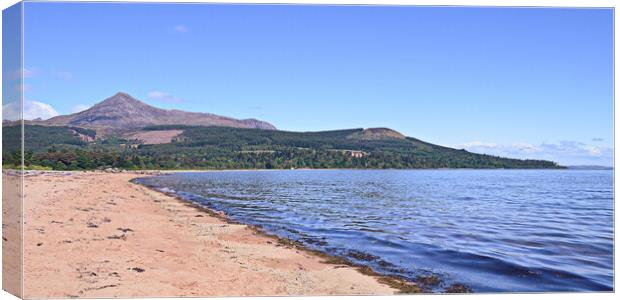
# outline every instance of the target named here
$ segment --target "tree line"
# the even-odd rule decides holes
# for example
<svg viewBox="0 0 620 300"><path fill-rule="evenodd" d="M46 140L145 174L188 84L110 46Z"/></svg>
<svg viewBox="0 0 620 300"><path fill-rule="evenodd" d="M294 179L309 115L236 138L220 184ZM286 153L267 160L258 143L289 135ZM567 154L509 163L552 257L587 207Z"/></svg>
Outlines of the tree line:
<svg viewBox="0 0 620 300"><path fill-rule="evenodd" d="M142 145L137 141L127 140L121 137L113 137L89 143L83 142L76 133L74 128L62 127L26 126L24 161L25 168L39 168L59 170L89 170L113 167L127 169L269 169L312 168L402 169L439 168L561 168L556 163L542 160L520 160L477 154L430 144L415 139L366 141L347 138L360 129L307 133L217 127L187 126L155 126L144 130L158 130L183 129L184 133L169 144ZM20 165L21 153L15 128L4 128L3 164L7 167ZM351 151L363 151L363 157L353 157ZM94 132L83 131L78 133L94 136ZM137 144L136 148L122 146Z"/></svg>

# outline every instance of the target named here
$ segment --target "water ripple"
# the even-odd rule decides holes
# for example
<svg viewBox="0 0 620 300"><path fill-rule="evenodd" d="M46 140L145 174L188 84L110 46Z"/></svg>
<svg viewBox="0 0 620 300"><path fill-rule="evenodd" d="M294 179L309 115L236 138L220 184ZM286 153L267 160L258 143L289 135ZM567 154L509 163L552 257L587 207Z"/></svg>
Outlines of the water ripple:
<svg viewBox="0 0 620 300"><path fill-rule="evenodd" d="M308 171L182 173L141 179L140 183L156 188L173 190L182 197L221 211L238 221L261 226L269 232L301 242L311 248L347 257L355 262L367 265L381 273L398 275L413 279L421 275L436 274L448 284L456 282L467 284L476 291L504 291L521 292L544 291L609 291L613 289L613 171L511 170L314 170Z"/></svg>

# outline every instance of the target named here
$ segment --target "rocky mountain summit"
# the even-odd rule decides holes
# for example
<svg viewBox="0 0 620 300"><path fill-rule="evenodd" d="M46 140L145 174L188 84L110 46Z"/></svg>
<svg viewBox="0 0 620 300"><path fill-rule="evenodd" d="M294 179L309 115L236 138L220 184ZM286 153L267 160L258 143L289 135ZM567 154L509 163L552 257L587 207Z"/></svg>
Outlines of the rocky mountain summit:
<svg viewBox="0 0 620 300"><path fill-rule="evenodd" d="M28 124L63 126L75 126L95 129L105 131L125 131L155 125L187 125L214 126L276 130L275 126L267 122L254 119L236 119L208 113L189 112L178 110L167 110L151 106L123 92L119 92L86 110L73 114L57 116L46 120L29 121Z"/></svg>

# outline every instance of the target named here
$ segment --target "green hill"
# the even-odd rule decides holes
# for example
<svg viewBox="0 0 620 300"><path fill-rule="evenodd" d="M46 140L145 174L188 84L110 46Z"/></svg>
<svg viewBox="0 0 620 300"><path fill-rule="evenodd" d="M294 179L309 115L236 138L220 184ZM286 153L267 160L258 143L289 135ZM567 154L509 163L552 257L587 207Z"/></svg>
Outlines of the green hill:
<svg viewBox="0 0 620 300"><path fill-rule="evenodd" d="M167 130L182 130L181 134L173 138L169 143L148 145L138 141L112 135L95 141L88 141L88 137L95 137L94 131L74 127L25 125L26 164L49 167L60 170L73 169L90 169L106 167L116 167L132 169L256 169L323 168L395 168L399 169L420 168L563 168L553 162L541 160L519 160L479 154L435 145L410 137L406 137L395 131L385 128L340 130L316 132L300 132L224 127L169 125L143 127L141 132L155 132ZM3 126L3 164L8 165L19 163L18 155L20 132L18 126Z"/></svg>

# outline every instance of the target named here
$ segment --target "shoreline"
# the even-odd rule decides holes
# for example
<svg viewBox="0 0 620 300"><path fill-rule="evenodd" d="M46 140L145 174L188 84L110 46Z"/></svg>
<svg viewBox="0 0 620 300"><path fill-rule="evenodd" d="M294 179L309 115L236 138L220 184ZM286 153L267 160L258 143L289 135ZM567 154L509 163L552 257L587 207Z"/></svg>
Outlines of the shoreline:
<svg viewBox="0 0 620 300"><path fill-rule="evenodd" d="M124 173L140 175L161 175L179 173L224 172L265 172L288 171L379 171L470 171L474 170L487 171L526 171L530 170L571 171L614 171L613 167L609 168L592 168L588 169L570 168L428 168L406 169L386 168L388 169L358 168L306 168L284 169L149 169L139 170L115 168L115 171L95 169L87 170L54 170L24 169L23 171L26 175L46 173ZM3 168L3 173L8 173L10 176L23 170L17 169Z"/></svg>
<svg viewBox="0 0 620 300"><path fill-rule="evenodd" d="M24 289L25 298L94 297L272 296L347 295L390 295L404 291L420 292L419 286L392 278L376 276L368 270L363 270L327 256L302 249L293 243L261 232L258 228L232 222L214 212L129 181L150 174L89 172L44 172L33 172L24 178L25 193L28 200L24 202ZM4 173L5 178L14 177Z"/></svg>
<svg viewBox="0 0 620 300"><path fill-rule="evenodd" d="M174 198L182 202L187 205L221 220L229 224L240 224L245 226L257 234L270 239L277 241L277 244L290 248L305 252L325 260L321 263L333 265L345 265L354 269L364 275L375 277L378 282L385 284L397 290L402 294L410 294L427 292L415 282L411 282L399 277L392 275L383 275L378 273L371 268L367 266L356 264L345 258L320 251L311 249L299 242L272 234L265 231L259 226L251 225L235 221L229 218L222 212L217 211L205 206L183 198L171 192L165 192L132 181L132 183L146 188L158 193L161 193ZM457 290L458 287L453 289Z"/></svg>
<svg viewBox="0 0 620 300"><path fill-rule="evenodd" d="M559 170L557 171L566 170L614 170L612 169L581 169L559 168L513 168L509 169L501 168L429 168L407 169L403 169L389 168L385 169L359 168L297 168L293 169L197 169L175 170L144 170L145 172L180 173L207 172L237 172L258 171L262 172L281 171L337 171L341 170L352 171L461 171L459 170L467 171L474 170L495 171L502 170L500 171L513 170L517 171L520 170ZM143 170L129 170L126 172L140 172Z"/></svg>

